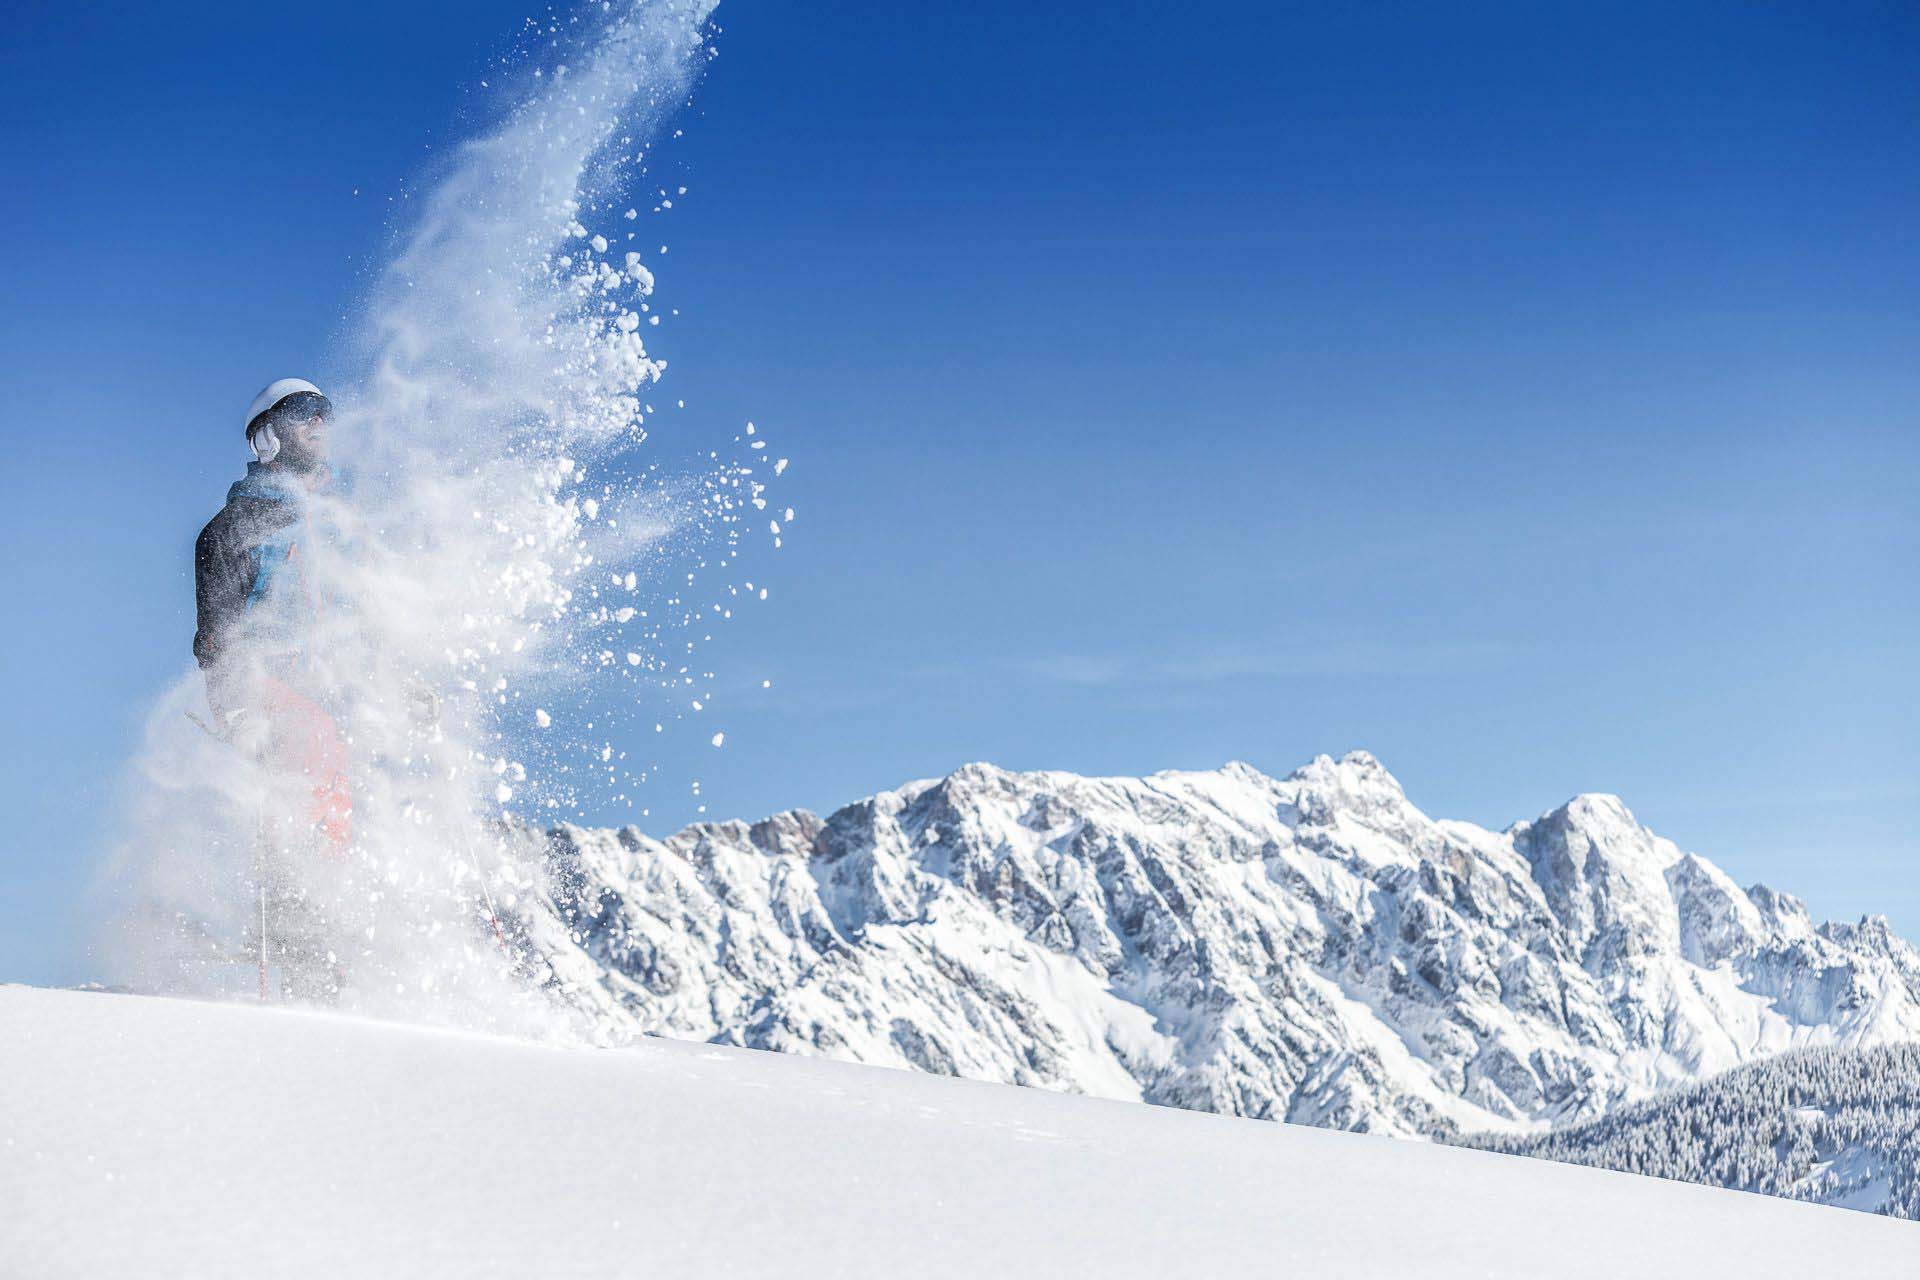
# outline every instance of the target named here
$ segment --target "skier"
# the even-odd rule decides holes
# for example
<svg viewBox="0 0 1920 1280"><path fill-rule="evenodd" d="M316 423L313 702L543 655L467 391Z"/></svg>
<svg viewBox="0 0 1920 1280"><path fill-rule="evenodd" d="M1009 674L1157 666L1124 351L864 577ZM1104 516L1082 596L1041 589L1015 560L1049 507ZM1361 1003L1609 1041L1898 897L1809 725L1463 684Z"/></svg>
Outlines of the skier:
<svg viewBox="0 0 1920 1280"><path fill-rule="evenodd" d="M336 996L341 975L324 944L324 905L308 890L318 878L337 879L343 872L353 827L346 741L332 712L314 650L322 602L313 573L312 499L332 484L327 439L332 405L316 385L304 379L283 377L264 388L248 406L245 429L254 457L244 478L231 486L224 508L201 530L195 548L197 627L192 647L204 677L217 732L263 770L268 788L260 825L257 875L261 877L260 935L254 942L260 959L262 998L266 997L269 942L290 990L306 996Z"/></svg>

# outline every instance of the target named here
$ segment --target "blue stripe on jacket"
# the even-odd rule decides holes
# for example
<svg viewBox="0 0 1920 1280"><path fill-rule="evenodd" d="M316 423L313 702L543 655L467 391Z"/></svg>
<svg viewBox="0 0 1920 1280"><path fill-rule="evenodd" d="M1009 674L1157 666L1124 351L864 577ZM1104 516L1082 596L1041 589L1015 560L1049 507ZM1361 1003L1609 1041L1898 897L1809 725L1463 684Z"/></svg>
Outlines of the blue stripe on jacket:
<svg viewBox="0 0 1920 1280"><path fill-rule="evenodd" d="M293 521L278 529L249 550L253 571L252 584L244 607L249 610L266 596L278 574L288 563L294 547L302 538L306 529L304 492L283 473L257 461L249 463L246 476L229 487L228 502L243 498L289 504L298 513Z"/></svg>

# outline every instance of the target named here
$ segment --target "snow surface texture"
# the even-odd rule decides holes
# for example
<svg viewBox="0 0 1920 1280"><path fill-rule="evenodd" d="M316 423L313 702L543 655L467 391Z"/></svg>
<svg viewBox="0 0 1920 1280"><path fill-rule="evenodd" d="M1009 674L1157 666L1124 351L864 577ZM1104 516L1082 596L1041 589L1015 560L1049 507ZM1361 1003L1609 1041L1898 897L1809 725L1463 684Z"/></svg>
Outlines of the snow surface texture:
<svg viewBox="0 0 1920 1280"><path fill-rule="evenodd" d="M628 1051L569 1050L287 1010L0 987L0 1274L30 1276L1071 1276L1309 1275L1319 1277L1901 1276L1920 1266L1920 1232L1907 1223L1771 1199L1457 1149L1244 1122L714 1047L656 1042Z"/></svg>
<svg viewBox="0 0 1920 1280"><path fill-rule="evenodd" d="M1464 1145L1780 1196L1920 1220L1920 1043L1858 1050L1828 1049L1796 1051L1617 1111L1587 1124L1542 1135L1483 1136L1462 1140Z"/></svg>
<svg viewBox="0 0 1920 1280"><path fill-rule="evenodd" d="M515 930L555 986L610 1028L765 1048L1245 1116L1400 1135L1532 1129L1594 1117L1621 1103L1800 1046L1920 1040L1920 956L1880 919L1815 927L1796 900L1759 886L1744 892L1711 864L1642 829L1618 798L1589 794L1503 833L1425 816L1375 758L1358 752L1274 780L1245 765L1127 780L968 767L846 807L824 821L808 813L692 827L660 842L633 830L527 832L526 865L550 864L510 895Z"/></svg>

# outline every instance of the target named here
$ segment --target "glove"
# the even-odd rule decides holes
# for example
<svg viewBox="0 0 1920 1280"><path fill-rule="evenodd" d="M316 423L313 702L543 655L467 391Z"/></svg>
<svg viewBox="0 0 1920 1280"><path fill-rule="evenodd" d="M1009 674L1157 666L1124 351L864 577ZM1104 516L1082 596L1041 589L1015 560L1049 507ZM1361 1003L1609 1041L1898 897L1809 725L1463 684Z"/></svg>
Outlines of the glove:
<svg viewBox="0 0 1920 1280"><path fill-rule="evenodd" d="M406 703L409 717L416 726L422 729L430 729L438 725L440 718L440 704L438 696L432 688L422 683L414 682L406 690Z"/></svg>
<svg viewBox="0 0 1920 1280"><path fill-rule="evenodd" d="M265 716L250 708L242 707L229 713L221 723L222 737L237 750L250 759L258 761L265 758L270 738L270 727Z"/></svg>

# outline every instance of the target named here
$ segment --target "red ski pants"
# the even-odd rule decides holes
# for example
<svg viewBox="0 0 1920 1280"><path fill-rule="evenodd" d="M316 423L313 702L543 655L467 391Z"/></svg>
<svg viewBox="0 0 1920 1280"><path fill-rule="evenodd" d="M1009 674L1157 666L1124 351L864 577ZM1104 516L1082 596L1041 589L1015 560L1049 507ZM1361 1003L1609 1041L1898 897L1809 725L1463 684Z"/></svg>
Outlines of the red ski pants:
<svg viewBox="0 0 1920 1280"><path fill-rule="evenodd" d="M352 837L352 805L346 741L334 719L317 703L281 681L267 677L262 688L261 707L267 726L266 764L275 778L272 823L282 849L312 846L325 856L344 859Z"/></svg>

